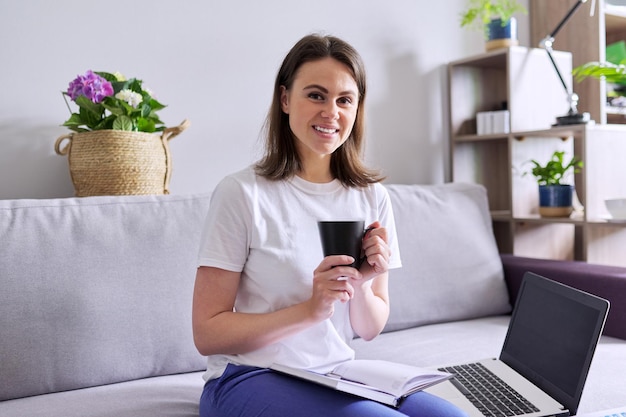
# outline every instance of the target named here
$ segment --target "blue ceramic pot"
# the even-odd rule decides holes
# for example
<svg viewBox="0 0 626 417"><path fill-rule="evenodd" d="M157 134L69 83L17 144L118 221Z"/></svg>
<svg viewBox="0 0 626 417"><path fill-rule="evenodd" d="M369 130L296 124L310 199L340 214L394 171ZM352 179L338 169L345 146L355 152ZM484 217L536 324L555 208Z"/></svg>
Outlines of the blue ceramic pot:
<svg viewBox="0 0 626 417"><path fill-rule="evenodd" d="M539 204L543 207L567 207L572 206L572 201L574 186L572 185L543 185L539 187Z"/></svg>
<svg viewBox="0 0 626 417"><path fill-rule="evenodd" d="M487 32L487 37L489 41L499 39L506 39L517 40L517 21L515 17L511 17L508 22L504 25L502 25L502 20L498 18L499 19L494 19L488 24L486 28Z"/></svg>
<svg viewBox="0 0 626 417"><path fill-rule="evenodd" d="M572 213L573 209L572 203L573 201L574 185L541 185L539 188L539 211L540 215L550 217L567 217Z"/></svg>

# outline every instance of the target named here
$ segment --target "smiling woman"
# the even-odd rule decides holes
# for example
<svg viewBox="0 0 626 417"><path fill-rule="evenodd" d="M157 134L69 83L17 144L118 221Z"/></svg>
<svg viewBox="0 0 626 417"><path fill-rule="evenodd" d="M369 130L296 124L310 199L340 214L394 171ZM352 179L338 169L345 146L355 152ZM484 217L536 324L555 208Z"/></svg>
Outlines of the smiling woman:
<svg viewBox="0 0 626 417"><path fill-rule="evenodd" d="M341 68L342 74L349 73L354 90L337 89L343 93L349 93L356 112L347 140L330 157L330 169L333 177L347 186L365 186L382 180L377 172L369 169L362 164L361 155L363 150L364 112L366 92L366 78L365 69L361 57L351 46L336 38L311 35L303 38L297 42L285 58L276 77L272 102L267 118L265 156L255 165L257 173L271 179L286 179L296 174L301 168L301 162L295 146L297 140L291 126L291 115L285 112L283 106L283 96L285 92L293 90L295 82L307 65L314 65L322 61L332 62L334 66ZM323 88L316 91L308 91L312 94L311 99L323 99L328 92L328 86L320 85L323 80L302 83L302 86Z"/></svg>
<svg viewBox="0 0 626 417"><path fill-rule="evenodd" d="M289 125L293 134L301 165L299 175L312 182L323 183L331 181L333 177L328 167L331 156L350 136L357 114L359 99L358 89L349 67L332 58L325 58L302 65L291 88L281 87L281 107L284 113L289 115Z"/></svg>
<svg viewBox="0 0 626 417"><path fill-rule="evenodd" d="M267 120L265 155L257 164L225 178L214 191L205 224L203 241L200 248L193 304L194 340L199 351L208 357L205 388L200 403L200 416L258 416L261 409L264 416L377 416L417 416L438 413L452 417L462 413L447 402L421 391L406 398L397 409L277 373L267 368L276 363L295 368L326 373L338 364L355 359L350 342L355 335L369 341L381 333L389 315L388 270L401 266L395 225L389 196L377 173L366 168L361 159L363 143L363 105L365 101L365 73L360 56L349 44L335 37L310 35L297 42L285 59L276 78L273 100ZM362 239L363 260L357 269L352 255L323 255L321 242L313 237L318 236L317 221L322 219L358 219L370 229Z"/></svg>

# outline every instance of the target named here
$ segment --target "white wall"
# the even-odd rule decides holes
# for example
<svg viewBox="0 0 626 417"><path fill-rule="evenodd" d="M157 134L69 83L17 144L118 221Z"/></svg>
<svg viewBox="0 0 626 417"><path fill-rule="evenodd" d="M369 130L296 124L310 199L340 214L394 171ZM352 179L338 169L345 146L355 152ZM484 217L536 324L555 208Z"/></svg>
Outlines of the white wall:
<svg viewBox="0 0 626 417"><path fill-rule="evenodd" d="M170 186L173 194L203 192L212 189L222 176L250 164L259 156L262 144L259 135L270 100L275 73L287 50L302 36L316 30L336 35L353 44L360 51L368 71L368 162L386 174L390 183L440 183L446 181L448 132L446 120L447 90L445 63L484 51L482 34L459 28L459 15L467 0L420 1L416 0L319 0L315 2L288 0L184 0L180 1L130 0L89 1L79 0L0 0L0 199L68 197L74 195L66 157L56 155L52 147L56 138L69 130L59 126L69 115L61 94L71 79L89 69L122 73L142 79L168 107L160 115L170 127L188 118L193 125L170 143L174 167ZM520 21L521 44L528 44L528 18L523 15Z"/></svg>

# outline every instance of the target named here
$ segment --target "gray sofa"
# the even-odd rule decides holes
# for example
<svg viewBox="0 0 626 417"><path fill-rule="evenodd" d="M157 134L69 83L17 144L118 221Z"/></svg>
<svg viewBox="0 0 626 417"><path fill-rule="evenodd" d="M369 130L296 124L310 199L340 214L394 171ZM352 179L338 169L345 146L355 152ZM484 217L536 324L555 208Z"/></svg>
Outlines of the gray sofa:
<svg viewBox="0 0 626 417"><path fill-rule="evenodd" d="M201 227L211 197L207 195L102 197L0 201L0 417L75 416L197 416L205 359L194 350L190 318L196 256ZM404 268L392 271L390 282L392 313L384 334L370 342L354 340L358 357L399 360L427 367L498 355L503 340L513 299L523 271L531 270L581 287L610 299L613 307L593 364L578 413L625 405L626 384L626 269L570 262L544 261L497 254L483 188L473 184L428 185L388 185L395 211Z"/></svg>

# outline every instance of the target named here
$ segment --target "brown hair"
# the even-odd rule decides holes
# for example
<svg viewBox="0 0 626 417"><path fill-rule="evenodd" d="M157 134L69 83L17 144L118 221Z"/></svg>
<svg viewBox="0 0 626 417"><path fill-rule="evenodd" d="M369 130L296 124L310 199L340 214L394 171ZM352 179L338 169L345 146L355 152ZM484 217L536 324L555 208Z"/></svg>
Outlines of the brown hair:
<svg viewBox="0 0 626 417"><path fill-rule="evenodd" d="M366 92L366 79L364 66L360 56L354 48L344 41L335 37L314 34L306 36L296 43L285 58L277 74L272 102L265 124L266 143L264 156L255 166L257 174L275 180L290 178L300 170L300 160L296 149L295 138L289 126L289 116L281 110L281 85L289 90L292 86L298 69L305 63L330 57L346 65L350 70L358 88L359 98L356 118L350 136L331 156L330 170L333 176L349 187L364 187L371 183L380 182L383 178L377 173L365 167L361 159L364 140L364 107Z"/></svg>

